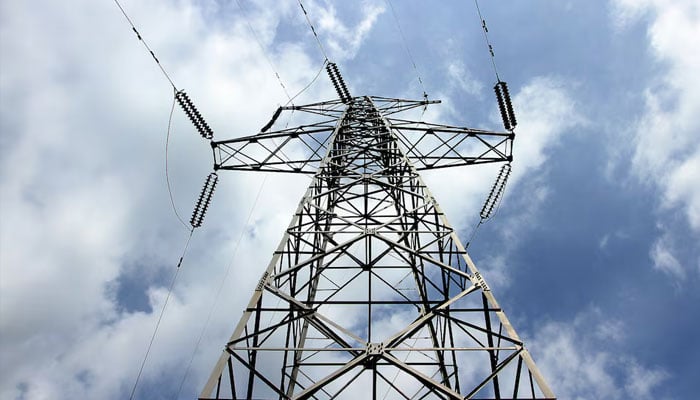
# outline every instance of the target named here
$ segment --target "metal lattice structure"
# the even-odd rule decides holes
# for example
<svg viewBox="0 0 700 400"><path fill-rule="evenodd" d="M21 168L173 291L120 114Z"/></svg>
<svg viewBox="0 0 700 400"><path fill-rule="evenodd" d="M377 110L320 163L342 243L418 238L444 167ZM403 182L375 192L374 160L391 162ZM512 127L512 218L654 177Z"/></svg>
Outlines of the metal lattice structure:
<svg viewBox="0 0 700 400"><path fill-rule="evenodd" d="M555 398L522 342L418 172L422 170L511 161L513 134L398 119L399 112L436 102L375 97L349 98L281 109L314 115L315 122L289 129L266 131L250 137L212 142L216 170L271 171L310 174L313 178L238 324L200 395L201 399L545 399Z"/></svg>

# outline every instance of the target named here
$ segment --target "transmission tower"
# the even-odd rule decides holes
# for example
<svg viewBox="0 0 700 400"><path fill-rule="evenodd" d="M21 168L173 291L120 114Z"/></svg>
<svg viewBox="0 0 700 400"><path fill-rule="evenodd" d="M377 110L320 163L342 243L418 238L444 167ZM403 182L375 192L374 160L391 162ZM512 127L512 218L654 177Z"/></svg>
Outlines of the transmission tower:
<svg viewBox="0 0 700 400"><path fill-rule="evenodd" d="M507 132L495 132L400 119L397 114L440 101L418 101L369 96L351 97L334 63L327 68L340 99L299 106L280 107L258 135L212 142L216 170L269 171L311 175L312 179L233 333L201 393L199 399L551 399L555 397L482 276L470 258L439 205L418 173L423 170L512 161L513 121L507 121L511 98L498 98ZM270 130L282 112L310 113L314 122L292 128Z"/></svg>

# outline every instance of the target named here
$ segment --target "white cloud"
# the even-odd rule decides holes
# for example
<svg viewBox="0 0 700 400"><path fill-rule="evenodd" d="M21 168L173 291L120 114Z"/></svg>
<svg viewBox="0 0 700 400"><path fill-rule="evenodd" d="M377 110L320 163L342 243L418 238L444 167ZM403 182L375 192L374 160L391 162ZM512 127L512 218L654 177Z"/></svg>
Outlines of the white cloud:
<svg viewBox="0 0 700 400"><path fill-rule="evenodd" d="M323 6L314 2L310 7L315 9L315 13L310 16L312 24L317 24L321 41L328 49L328 57L335 62L340 62L352 58L356 55L362 44L370 32L377 19L385 10L384 6L380 5L375 2L363 1L360 6L360 10L362 14L358 23L353 27L348 26L344 21L339 18L337 9L334 5L330 4ZM318 22L314 21L314 18L318 18Z"/></svg>
<svg viewBox="0 0 700 400"><path fill-rule="evenodd" d="M518 123L514 148L514 176L534 170L543 166L548 158L552 149L558 145L561 137L575 128L586 123L586 119L578 110L572 94L575 88L567 85L561 80L554 77L537 77L521 89L513 98L513 102ZM493 119L500 121L500 116L494 114Z"/></svg>
<svg viewBox="0 0 700 400"><path fill-rule="evenodd" d="M597 308L579 314L570 322L553 321L546 323L528 343L537 364L558 398L567 399L654 399L654 393L669 376L667 372L658 368L644 366L632 356L624 353L620 348L628 334L625 325L619 321L607 318Z"/></svg>
<svg viewBox="0 0 700 400"><path fill-rule="evenodd" d="M516 190L516 186L527 177L528 200L525 204L527 212L520 215L521 223L511 220L508 225L510 230L509 236L517 236L517 231L530 222L539 205L546 197L548 189L545 183L535 175L535 172L546 172L545 164L563 136L572 130L575 126L585 123L585 119L576 110L575 103L570 94L571 89L555 78L547 77L536 77L519 90L511 87L510 92L514 93L513 102L518 123L513 152L514 156L513 170L504 199L504 205L510 201L507 193ZM499 165L448 169L433 173L424 174L429 187L433 190L453 225L459 229L464 229L467 223L478 217L478 213L498 172ZM502 131L499 113L494 109L491 129ZM449 193L449 196L440 196L441 193Z"/></svg>
<svg viewBox="0 0 700 400"><path fill-rule="evenodd" d="M455 83L461 90L470 95L476 96L479 95L483 87L480 81L477 80L472 77L470 72L465 67L464 63L458 60L453 60L447 64L447 74L450 80Z"/></svg>
<svg viewBox="0 0 700 400"><path fill-rule="evenodd" d="M697 117L697 111L700 107L700 92L695 88L700 87L700 53L689 49L700 48L700 6L693 0L663 1L654 0L638 1L619 0L614 2L615 18L629 24L642 15L651 15L647 33L651 54L662 70L653 81L649 82L645 92L645 110L636 126L635 149L633 164L635 174L640 178L659 186L664 193L663 204L668 207L680 207L685 211L689 224L696 232L700 232L700 185L695 184L700 178L700 143L697 139L697 133L700 129L700 121Z"/></svg>
<svg viewBox="0 0 700 400"><path fill-rule="evenodd" d="M170 209L163 173L164 136L172 93L157 67L138 42L114 4L85 1L70 8L54 3L2 3L1 33L2 63L0 82L2 136L0 182L0 397L11 399L125 398L131 389L186 236ZM255 133L269 118L277 102L286 102L278 82L242 20L233 18L226 24L208 24L202 18L207 11L193 5L177 6L168 2L125 3L138 27L176 83L187 90L220 139ZM196 232L140 385L146 387L164 376L181 374L213 301L212 287L218 286L231 257L232 249L260 183L260 175L224 174L203 228ZM299 198L267 195L258 202L256 236L243 238L242 248L257 248L260 252L239 252L227 284L241 289L223 291L215 313L196 359L183 397L190 398L212 366L231 330L231 315L240 316L240 305L233 312L227 305L245 303ZM176 108L170 144L170 172L176 203L186 220L211 164L211 150ZM305 86L317 71L310 58L290 43L270 51L291 92ZM121 278L135 279L153 277L144 283L153 312L125 310L114 287ZM269 25L254 23L267 44L284 12L268 3L267 11L250 13ZM286 193L298 193L309 180L284 178L267 182ZM307 94L315 98L331 97L330 85L314 85Z"/></svg>
<svg viewBox="0 0 700 400"><path fill-rule="evenodd" d="M668 235L665 235L658 239L657 239L650 251L650 256L653 262L653 267L656 269L661 271L678 280L683 280L686 275L685 270L674 254L673 255L672 245L669 243L670 239Z"/></svg>

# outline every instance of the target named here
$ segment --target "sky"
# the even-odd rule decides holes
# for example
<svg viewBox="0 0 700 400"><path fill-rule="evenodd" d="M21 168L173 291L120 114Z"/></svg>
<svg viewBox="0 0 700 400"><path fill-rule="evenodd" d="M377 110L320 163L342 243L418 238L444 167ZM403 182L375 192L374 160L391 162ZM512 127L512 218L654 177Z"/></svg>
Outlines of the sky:
<svg viewBox="0 0 700 400"><path fill-rule="evenodd" d="M700 122L700 6L695 0L524 1L496 2L481 0L500 78L508 83L518 119L512 176L496 216L479 228L468 250L556 394L562 399L688 399L697 394L700 324ZM0 399L128 399L189 234L173 211L166 181L166 137L174 90L113 1L74 0L70 3L39 0L0 2ZM215 140L256 134L280 104L313 82L293 103L303 104L337 97L324 72L314 81L324 59L297 1L125 0L121 3L177 87L185 89L213 129ZM134 396L141 399L195 399L232 331L310 179L306 177L224 171L203 226L195 230ZM469 1L302 1L330 60L337 63L352 94L422 99L423 92L443 102L426 110L425 121L498 130L501 124L492 90L495 77L474 4ZM167 144L168 171L175 209L187 220L212 163L210 148L176 107ZM424 177L464 242L470 237L499 166L485 166L424 173Z"/></svg>

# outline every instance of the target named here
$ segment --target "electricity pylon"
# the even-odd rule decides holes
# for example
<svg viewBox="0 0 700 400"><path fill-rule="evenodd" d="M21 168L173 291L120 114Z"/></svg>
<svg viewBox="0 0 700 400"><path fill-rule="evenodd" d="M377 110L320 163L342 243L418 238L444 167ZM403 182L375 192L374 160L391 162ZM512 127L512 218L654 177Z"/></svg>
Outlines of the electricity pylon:
<svg viewBox="0 0 700 400"><path fill-rule="evenodd" d="M437 102L375 97L351 97L336 69L328 69L341 99L300 106L281 107L258 135L212 142L216 170L271 171L312 175L312 180L252 296L199 398L204 399L545 399L555 398L522 342L418 172L422 170L511 161L513 132L496 132L398 119L395 114ZM282 111L293 111L313 114L319 120L299 127L268 131Z"/></svg>

